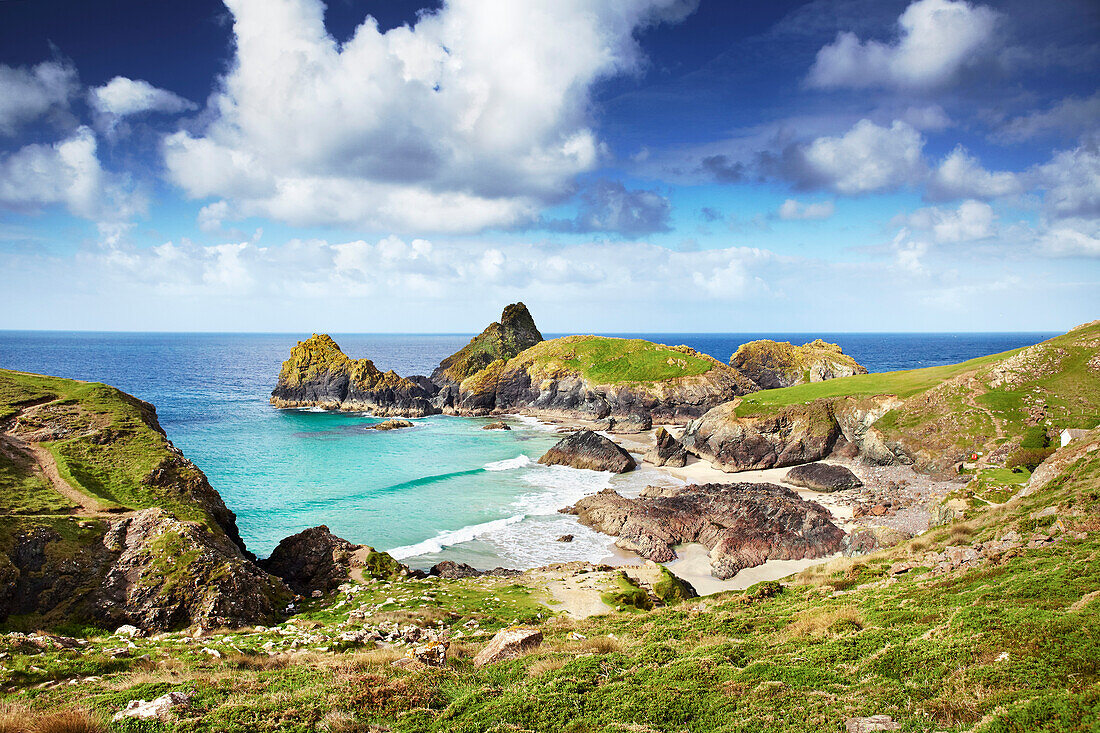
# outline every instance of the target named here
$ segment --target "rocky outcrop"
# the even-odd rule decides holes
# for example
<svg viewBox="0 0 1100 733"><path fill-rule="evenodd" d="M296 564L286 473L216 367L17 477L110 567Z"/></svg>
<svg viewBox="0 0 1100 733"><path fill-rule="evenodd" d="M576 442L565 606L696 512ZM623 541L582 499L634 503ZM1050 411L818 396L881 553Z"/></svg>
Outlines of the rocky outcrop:
<svg viewBox="0 0 1100 733"><path fill-rule="evenodd" d="M368 427L367 429L382 431L388 431L409 428L413 427L414 425L411 421L400 419L388 419Z"/></svg>
<svg viewBox="0 0 1100 733"><path fill-rule="evenodd" d="M100 583L90 594L95 617L114 624L129 623L148 629L170 629L189 625L214 626L238 626L260 622L272 622L280 616L291 595L283 582L266 573L245 557L229 539L194 523L180 521L160 509L147 509L111 523L102 539L103 547L114 557Z"/></svg>
<svg viewBox="0 0 1100 733"><path fill-rule="evenodd" d="M496 430L509 431L511 430L510 426L502 421L495 421L482 426L482 430Z"/></svg>
<svg viewBox="0 0 1100 733"><path fill-rule="evenodd" d="M526 306L521 302L506 306L502 313L501 320L490 325L458 352L444 359L431 375L431 380L440 387L454 386L485 368L494 361L506 361L528 348L540 342L543 338Z"/></svg>
<svg viewBox="0 0 1100 733"><path fill-rule="evenodd" d="M521 656L532 651L542 644L543 636L539 629L519 627L511 627L500 631L493 638L488 645L475 656L473 663L475 668Z"/></svg>
<svg viewBox="0 0 1100 733"><path fill-rule="evenodd" d="M766 560L817 558L836 552L841 548L845 533L833 524L830 513L819 505L802 499L791 490L771 484L737 483L666 488L648 487L637 499L628 499L609 489L583 499L565 511L576 515L581 523L617 538L616 545L659 563L675 559L674 545L691 542L701 543L709 549L713 575L721 579L732 577L742 569L763 564Z"/></svg>
<svg viewBox="0 0 1100 733"><path fill-rule="evenodd" d="M788 484L821 492L832 492L861 487L863 482L850 470L843 466L833 465L822 463L812 463L797 466L788 471L782 480Z"/></svg>
<svg viewBox="0 0 1100 733"><path fill-rule="evenodd" d="M757 390L757 386L735 369L686 346L668 346L637 339L621 339L592 336L572 336L541 342L508 360L497 360L462 382L446 409L459 414L480 414L516 412L601 420L612 417L628 431L647 419L683 423L732 398Z"/></svg>
<svg viewBox="0 0 1100 733"><path fill-rule="evenodd" d="M429 380L422 378L403 378L392 371L382 372L368 359L349 359L327 334L315 334L292 348L290 356L282 365L277 384L272 393L271 402L275 407L319 407L338 410L365 411L378 416L423 416L440 412L431 402L438 389Z"/></svg>
<svg viewBox="0 0 1100 733"><path fill-rule="evenodd" d="M456 579L489 576L510 577L520 575L521 571L499 567L486 571L479 570L465 563L450 561L443 561L429 568L428 575L448 579Z"/></svg>
<svg viewBox="0 0 1100 733"><path fill-rule="evenodd" d="M741 345L731 358L730 364L763 389L781 388L809 382L815 382L867 373L866 369L849 356L844 354L840 346L818 339L800 346L769 340L754 341Z"/></svg>
<svg viewBox="0 0 1100 733"><path fill-rule="evenodd" d="M599 430L617 434L637 434L650 430L652 426L652 419L648 413L641 412L618 416L609 417L606 421L597 426Z"/></svg>
<svg viewBox="0 0 1100 733"><path fill-rule="evenodd" d="M644 459L654 465L661 466L682 467L686 465L688 454L683 445L663 427L656 430L656 444L654 448L645 454Z"/></svg>
<svg viewBox="0 0 1100 733"><path fill-rule="evenodd" d="M329 592L348 580L354 554L361 548L331 533L327 526L322 525L301 531L282 540L268 558L259 562L260 566L283 581L298 594L308 597L315 590Z"/></svg>
<svg viewBox="0 0 1100 733"><path fill-rule="evenodd" d="M563 465L575 468L622 473L634 470L636 463L630 454L608 438L588 430L581 430L561 440L543 455L538 462L545 465Z"/></svg>

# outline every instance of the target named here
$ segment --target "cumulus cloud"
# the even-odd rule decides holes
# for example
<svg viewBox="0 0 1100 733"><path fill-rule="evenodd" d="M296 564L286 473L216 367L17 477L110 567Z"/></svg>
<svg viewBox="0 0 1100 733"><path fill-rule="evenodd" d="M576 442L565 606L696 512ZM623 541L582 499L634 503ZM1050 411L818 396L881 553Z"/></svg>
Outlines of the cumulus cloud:
<svg viewBox="0 0 1100 733"><path fill-rule="evenodd" d="M1050 228L1039 236L1037 246L1038 252L1053 257L1079 257L1100 258L1100 222L1092 221L1064 221Z"/></svg>
<svg viewBox="0 0 1100 733"><path fill-rule="evenodd" d="M787 199L778 209L777 214L780 219L787 220L824 220L833 216L835 212L835 203L830 201L803 204L794 199Z"/></svg>
<svg viewBox="0 0 1100 733"><path fill-rule="evenodd" d="M1049 163L1038 167L1034 174L1038 186L1046 190L1044 198L1044 208L1048 216L1055 219L1074 217L1100 217L1100 145L1090 144L1070 150L1056 152Z"/></svg>
<svg viewBox="0 0 1100 733"><path fill-rule="evenodd" d="M1009 142L1022 142L1041 135L1055 133L1072 137L1087 131L1096 130L1100 119L1100 92L1086 98L1068 97L1048 110L1036 111L1008 120L996 131L995 138Z"/></svg>
<svg viewBox="0 0 1100 733"><path fill-rule="evenodd" d="M996 235L995 215L991 206L979 201L969 200L964 202L956 209L945 209L934 207L919 209L906 217L906 223L914 229L929 232L936 243L960 243L987 239Z"/></svg>
<svg viewBox="0 0 1100 733"><path fill-rule="evenodd" d="M932 173L926 189L926 199L933 201L947 201L965 198L989 199L1020 194L1024 189L1023 183L1016 174L1009 172L991 172L982 167L981 163L961 146L957 146Z"/></svg>
<svg viewBox="0 0 1100 733"><path fill-rule="evenodd" d="M181 131L165 139L164 156L172 180L193 197L217 196L227 200L239 215L264 215L297 224L348 224L428 231L466 232L532 221L541 206L568 196L574 175L594 168L604 150L589 124L588 91L601 78L638 69L641 55L633 31L649 23L681 19L694 5L683 0L545 0L517 3L506 0L453 0L416 23L382 32L371 17L341 46L325 31L321 0L227 0L234 19L236 58L209 110L214 119L201 135Z"/></svg>
<svg viewBox="0 0 1100 733"><path fill-rule="evenodd" d="M169 91L158 88L142 80L134 80L117 75L105 85L91 89L88 94L88 100L93 109L102 115L115 119L137 114L152 112L175 114L195 109L195 104Z"/></svg>
<svg viewBox="0 0 1100 733"><path fill-rule="evenodd" d="M874 40L861 41L855 33L841 31L833 43L820 49L806 81L810 86L826 89L844 87L894 87L906 89L928 89L943 86L952 81L961 69L991 47L998 15L992 9L960 0L918 0L908 6L898 20L898 38L889 44Z"/></svg>
<svg viewBox="0 0 1100 733"><path fill-rule="evenodd" d="M619 181L601 180L582 191L577 218L570 220L555 220L546 222L547 228L560 231L583 232L608 232L633 236L670 231L671 202L655 190L629 190Z"/></svg>
<svg viewBox="0 0 1100 733"><path fill-rule="evenodd" d="M896 121L889 127L882 127L864 118L840 137L820 137L807 145L791 149L786 156L786 175L803 188L828 188L841 194L852 195L896 189L917 182L927 174L922 155L924 140L920 133L905 122Z"/></svg>
<svg viewBox="0 0 1100 733"><path fill-rule="evenodd" d="M81 127L71 137L51 145L38 144L28 145L9 155L0 157L0 205L11 209L33 212L45 206L61 204L76 216L98 221L120 221L131 217L145 204L128 190L122 181L104 171L99 162L95 135L89 127Z"/></svg>
<svg viewBox="0 0 1100 733"><path fill-rule="evenodd" d="M68 107L69 100L77 91L79 84L76 70L71 65L56 61L47 61L30 68L23 68L0 65L0 135L13 135L21 125L34 121L54 109Z"/></svg>

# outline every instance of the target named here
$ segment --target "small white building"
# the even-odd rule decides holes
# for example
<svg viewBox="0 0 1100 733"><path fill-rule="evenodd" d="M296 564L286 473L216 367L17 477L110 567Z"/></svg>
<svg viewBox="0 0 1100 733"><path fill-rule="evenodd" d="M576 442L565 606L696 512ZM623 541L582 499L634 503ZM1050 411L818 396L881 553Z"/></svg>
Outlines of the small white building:
<svg viewBox="0 0 1100 733"><path fill-rule="evenodd" d="M1060 445L1063 447L1072 441L1079 438L1083 437L1091 431L1084 429L1065 429L1061 432L1060 439Z"/></svg>

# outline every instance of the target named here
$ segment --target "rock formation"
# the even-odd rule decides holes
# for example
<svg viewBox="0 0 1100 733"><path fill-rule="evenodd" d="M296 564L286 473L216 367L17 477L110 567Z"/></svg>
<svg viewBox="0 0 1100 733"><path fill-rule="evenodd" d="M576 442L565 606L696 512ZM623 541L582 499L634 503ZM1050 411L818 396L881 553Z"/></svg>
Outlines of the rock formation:
<svg viewBox="0 0 1100 733"><path fill-rule="evenodd" d="M817 339L801 346L769 340L754 341L741 345L731 358L730 365L739 371L763 389L781 388L808 382L819 382L834 378L868 373L866 369L849 356L844 354L838 345Z"/></svg>
<svg viewBox="0 0 1100 733"><path fill-rule="evenodd" d="M622 473L634 470L636 463L630 454L608 438L588 430L581 430L559 441L540 458L538 462L547 465L563 465L575 468Z"/></svg>
<svg viewBox="0 0 1100 733"><path fill-rule="evenodd" d="M298 595L309 596L315 589L326 593L347 581L354 554L360 547L332 534L327 526L323 525L307 529L283 539L268 558L258 563L271 574L283 579Z"/></svg>
<svg viewBox="0 0 1100 733"><path fill-rule="evenodd" d="M328 409L367 411L378 416L423 416L439 412L430 402L437 392L433 384L422 378L402 378L392 371L380 372L370 359L349 359L327 334L314 334L311 338L298 343L282 366L276 386L272 393L271 403L279 408L319 406Z"/></svg>
<svg viewBox="0 0 1100 733"><path fill-rule="evenodd" d="M656 444L654 448L645 454L644 459L658 466L682 467L686 465L687 457L687 452L683 445L663 427L656 430Z"/></svg>
<svg viewBox="0 0 1100 733"><path fill-rule="evenodd" d="M460 384L464 380L480 371L495 361L506 361L528 348L540 342L543 338L527 308L521 301L504 308L500 321L491 324L459 351L443 360L431 375L431 380L441 387Z"/></svg>
<svg viewBox="0 0 1100 733"><path fill-rule="evenodd" d="M413 427L414 425L411 421L400 419L388 419L368 427L368 429L380 431L388 431L409 428Z"/></svg>
<svg viewBox="0 0 1100 733"><path fill-rule="evenodd" d="M768 560L817 558L839 551L846 533L832 523L830 513L818 504L804 500L791 490L771 484L738 483L694 485L670 488L647 487L637 499L628 499L609 489L584 498L564 511L576 515L582 524L618 538L615 545L657 562L665 562L675 559L674 545L692 542L700 543L709 549L713 575L721 579L732 577L743 568L758 566Z"/></svg>
<svg viewBox="0 0 1100 733"><path fill-rule="evenodd" d="M479 667L517 657L527 653L541 645L543 638L542 632L534 628L513 627L502 630L495 635L488 645L475 656L473 663L475 667Z"/></svg>
<svg viewBox="0 0 1100 733"><path fill-rule="evenodd" d="M797 466L788 471L782 480L785 483L821 492L832 492L861 487L863 482L850 470L846 467L821 463L811 463Z"/></svg>

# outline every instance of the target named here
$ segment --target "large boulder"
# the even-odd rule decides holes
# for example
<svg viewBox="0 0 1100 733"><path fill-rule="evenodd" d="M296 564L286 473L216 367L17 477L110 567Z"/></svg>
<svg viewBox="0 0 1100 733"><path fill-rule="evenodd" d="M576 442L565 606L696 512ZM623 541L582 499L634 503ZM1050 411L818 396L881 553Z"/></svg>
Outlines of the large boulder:
<svg viewBox="0 0 1100 733"><path fill-rule="evenodd" d="M333 339L326 334L313 334L308 340L298 342L283 364L270 403L279 408L308 407L368 412L380 416L422 416L439 413L439 409L431 403L438 389L429 380L417 377L404 378L391 371L381 372L370 359L349 359Z"/></svg>
<svg viewBox="0 0 1100 733"><path fill-rule="evenodd" d="M262 567L272 574L282 579L299 595L308 596L316 589L326 593L348 580L354 554L360 547L331 533L327 526L322 525L307 529L283 539L268 558L258 562Z"/></svg>
<svg viewBox="0 0 1100 733"><path fill-rule="evenodd" d="M563 465L575 468L622 473L636 469L636 462L630 454L608 438L588 430L582 430L562 439L543 455L538 462L547 465Z"/></svg>
<svg viewBox="0 0 1100 733"><path fill-rule="evenodd" d="M863 483L852 471L843 466L820 463L812 463L797 466L788 471L783 479L784 483L821 492L832 492L861 487Z"/></svg>
<svg viewBox="0 0 1100 733"><path fill-rule="evenodd" d="M788 560L822 557L841 550L845 533L833 523L829 512L818 504L806 501L789 489L771 484L736 483L695 485L669 488L647 487L638 498L628 499L609 489L582 499L564 512L576 515L582 524L617 538L616 545L655 562L666 562L676 558L674 546L685 543L700 543L709 549L713 575L721 579L731 577L744 568L757 566L774 559Z"/></svg>
<svg viewBox="0 0 1100 733"><path fill-rule="evenodd" d="M511 627L497 633L487 646L476 655L473 661L474 666L479 667L524 655L541 645L543 638L542 632L537 629L521 627Z"/></svg>
<svg viewBox="0 0 1100 733"><path fill-rule="evenodd" d="M769 340L754 341L741 345L731 358L730 365L737 369L763 389L781 388L803 383L824 381L829 379L867 373L866 369L849 356L844 354L840 346L817 339L801 346Z"/></svg>
<svg viewBox="0 0 1100 733"><path fill-rule="evenodd" d="M683 445L663 427L656 431L656 446L644 455L645 460L658 466L682 467L686 465L687 457L687 452Z"/></svg>

